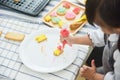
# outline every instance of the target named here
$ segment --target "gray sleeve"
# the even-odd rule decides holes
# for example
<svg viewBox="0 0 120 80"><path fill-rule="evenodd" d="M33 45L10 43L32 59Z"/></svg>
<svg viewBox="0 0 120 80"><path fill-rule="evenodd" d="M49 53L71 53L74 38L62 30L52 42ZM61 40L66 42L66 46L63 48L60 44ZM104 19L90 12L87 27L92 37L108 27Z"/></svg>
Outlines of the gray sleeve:
<svg viewBox="0 0 120 80"><path fill-rule="evenodd" d="M88 33L89 36L92 41L92 43L95 45L93 46L101 47L105 45L104 37L104 33L99 29L97 29L93 31Z"/></svg>
<svg viewBox="0 0 120 80"><path fill-rule="evenodd" d="M114 61L115 59L114 66L114 71L109 72L105 75L104 80L120 80L120 53L118 49L117 49L114 54Z"/></svg>

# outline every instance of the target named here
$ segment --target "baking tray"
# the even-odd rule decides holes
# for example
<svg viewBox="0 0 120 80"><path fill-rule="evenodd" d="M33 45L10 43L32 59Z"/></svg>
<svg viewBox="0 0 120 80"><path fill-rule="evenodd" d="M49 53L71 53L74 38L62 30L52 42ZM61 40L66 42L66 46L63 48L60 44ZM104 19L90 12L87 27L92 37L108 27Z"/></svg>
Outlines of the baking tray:
<svg viewBox="0 0 120 80"><path fill-rule="evenodd" d="M54 7L45 15L44 14L42 21L43 19L43 22L51 27L56 28L54 27L63 28L67 28L71 31L70 32L75 34L75 33L83 27L86 22L84 22L84 23L80 25L80 27L75 30L70 30L69 25L78 20L79 20L84 13L85 9L83 6L75 4L71 2L64 0L61 1ZM70 7L71 8L66 8L66 14L68 12L74 12L72 11L76 8L79 8L80 10L78 14L75 14L76 17L74 19L70 20L66 19L65 16L67 14L60 16L62 15L58 15L57 12L57 10L60 8L65 8L63 5L66 3L69 3ZM62 24L62 26L59 25L52 22L52 18L55 17L56 17L60 19ZM51 20L50 21L46 21L46 19L45 21L46 17L49 17L47 16L51 17ZM53 14L57 14L55 16L51 15ZM66 25L68 26L65 26Z"/></svg>

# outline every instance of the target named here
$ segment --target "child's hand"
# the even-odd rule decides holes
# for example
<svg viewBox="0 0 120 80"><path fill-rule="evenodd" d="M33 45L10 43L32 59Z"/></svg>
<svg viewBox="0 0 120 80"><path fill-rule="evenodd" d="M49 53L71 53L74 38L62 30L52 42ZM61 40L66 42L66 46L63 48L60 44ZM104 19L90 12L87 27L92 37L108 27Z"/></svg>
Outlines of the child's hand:
<svg viewBox="0 0 120 80"><path fill-rule="evenodd" d="M66 41L68 43L66 44L72 45L73 43L73 41L74 37L69 35L70 36L66 37L60 36L60 40L61 42Z"/></svg>
<svg viewBox="0 0 120 80"><path fill-rule="evenodd" d="M80 68L80 74L83 78L84 77L89 80L93 80L96 74L96 68L94 60L92 60L91 63L91 67L84 65L82 65L84 66Z"/></svg>

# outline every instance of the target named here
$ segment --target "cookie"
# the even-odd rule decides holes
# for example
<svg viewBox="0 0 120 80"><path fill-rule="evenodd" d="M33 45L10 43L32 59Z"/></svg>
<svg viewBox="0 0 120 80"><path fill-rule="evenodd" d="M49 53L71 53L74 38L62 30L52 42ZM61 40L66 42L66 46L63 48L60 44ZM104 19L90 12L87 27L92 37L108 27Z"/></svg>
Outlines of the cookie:
<svg viewBox="0 0 120 80"><path fill-rule="evenodd" d="M61 50L57 48L57 49L54 50L54 55L57 56L61 55L63 52L63 50Z"/></svg>
<svg viewBox="0 0 120 80"><path fill-rule="evenodd" d="M57 13L55 12L53 12L49 15L52 17L57 17Z"/></svg>
<svg viewBox="0 0 120 80"><path fill-rule="evenodd" d="M81 26L83 22L75 22L71 24L70 25L70 30L75 30L80 27L80 24Z"/></svg>
<svg viewBox="0 0 120 80"><path fill-rule="evenodd" d="M60 16L64 16L66 13L66 8L62 7L61 7L57 9L57 14Z"/></svg>
<svg viewBox="0 0 120 80"><path fill-rule="evenodd" d="M70 25L70 30L75 30L81 26L81 25L87 21L87 18L85 14L83 15L82 16L82 17L71 24Z"/></svg>
<svg viewBox="0 0 120 80"><path fill-rule="evenodd" d="M62 28L63 25L63 21L59 21L58 24L59 28Z"/></svg>
<svg viewBox="0 0 120 80"><path fill-rule="evenodd" d="M64 2L63 4L63 8L64 7L67 9L69 9L71 6L69 2Z"/></svg>
<svg viewBox="0 0 120 80"><path fill-rule="evenodd" d="M80 10L80 9L81 8L77 7L73 9L73 11L75 14L79 14Z"/></svg>
<svg viewBox="0 0 120 80"><path fill-rule="evenodd" d="M51 20L51 16L47 16L43 19L47 22L50 22Z"/></svg>
<svg viewBox="0 0 120 80"><path fill-rule="evenodd" d="M7 32L5 36L6 39L17 41L22 41L24 39L25 35L23 34L18 33L14 32Z"/></svg>
<svg viewBox="0 0 120 80"><path fill-rule="evenodd" d="M34 39L39 43L44 41L48 39L47 38L45 34L41 34Z"/></svg>
<svg viewBox="0 0 120 80"><path fill-rule="evenodd" d="M65 17L67 20L71 20L75 19L76 16L74 12L67 12L65 16Z"/></svg>
<svg viewBox="0 0 120 80"><path fill-rule="evenodd" d="M52 17L52 22L53 24L57 24L61 21L60 18L56 17Z"/></svg>
<svg viewBox="0 0 120 80"><path fill-rule="evenodd" d="M2 33L2 32L1 30L0 33L0 37Z"/></svg>

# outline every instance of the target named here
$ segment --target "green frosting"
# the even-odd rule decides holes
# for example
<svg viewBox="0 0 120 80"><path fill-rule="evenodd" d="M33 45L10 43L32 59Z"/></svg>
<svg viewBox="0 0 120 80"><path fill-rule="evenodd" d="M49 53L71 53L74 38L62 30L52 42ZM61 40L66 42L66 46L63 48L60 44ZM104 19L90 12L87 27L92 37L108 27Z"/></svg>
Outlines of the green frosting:
<svg viewBox="0 0 120 80"><path fill-rule="evenodd" d="M61 13L61 14L66 12L66 8L62 7L60 7L59 9L58 7L57 13Z"/></svg>
<svg viewBox="0 0 120 80"><path fill-rule="evenodd" d="M55 17L53 17L52 20L52 22L58 24L61 20L59 18Z"/></svg>

